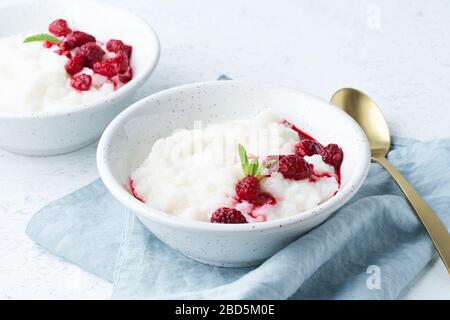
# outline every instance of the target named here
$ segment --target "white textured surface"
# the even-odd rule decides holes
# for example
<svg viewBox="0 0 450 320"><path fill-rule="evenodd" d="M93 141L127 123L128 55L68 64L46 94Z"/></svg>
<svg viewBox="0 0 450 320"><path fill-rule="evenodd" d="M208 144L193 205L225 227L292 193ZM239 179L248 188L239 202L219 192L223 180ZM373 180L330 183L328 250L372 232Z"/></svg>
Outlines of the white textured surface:
<svg viewBox="0 0 450 320"><path fill-rule="evenodd" d="M160 66L148 84L140 90L137 98L159 90L183 83L213 79L223 72L237 79L257 80L296 87L328 99L336 89L346 86L357 87L372 95L385 112L394 134L426 139L449 136L450 115L447 110L447 100L450 96L450 39L448 35L450 2L438 0L429 3L417 1L345 1L345 5L332 0L324 1L237 1L129 0L126 6L147 19L160 35L163 48ZM95 165L95 145L73 154L54 158L27 158L0 151L0 298L109 298L111 288L109 284L45 252L25 237L24 230L29 219L34 212L49 202L81 187L97 177ZM428 268L404 295L406 299L435 298L450 299L450 282L443 266L439 261ZM116 0L110 3L122 3Z"/></svg>

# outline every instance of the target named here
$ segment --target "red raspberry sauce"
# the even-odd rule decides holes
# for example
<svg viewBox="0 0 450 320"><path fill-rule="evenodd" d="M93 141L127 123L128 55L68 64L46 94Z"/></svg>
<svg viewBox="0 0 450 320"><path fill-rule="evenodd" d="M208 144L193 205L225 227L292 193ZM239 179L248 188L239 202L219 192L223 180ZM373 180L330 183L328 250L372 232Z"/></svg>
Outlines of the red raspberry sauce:
<svg viewBox="0 0 450 320"><path fill-rule="evenodd" d="M142 197L139 196L136 191L135 188L134 182L132 178L130 178L129 181L129 185L131 193L136 199L143 203L145 203L145 202Z"/></svg>

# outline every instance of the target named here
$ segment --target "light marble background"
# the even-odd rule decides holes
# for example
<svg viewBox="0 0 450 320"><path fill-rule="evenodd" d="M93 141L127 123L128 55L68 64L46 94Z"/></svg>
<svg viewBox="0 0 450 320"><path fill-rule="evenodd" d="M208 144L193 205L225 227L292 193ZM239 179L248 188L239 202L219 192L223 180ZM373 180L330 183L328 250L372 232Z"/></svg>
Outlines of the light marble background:
<svg viewBox="0 0 450 320"><path fill-rule="evenodd" d="M425 139L450 136L450 116L447 101L450 97L450 1L365 1L355 0L329 1L261 0L233 1L131 0L125 3L128 9L146 18L154 27L161 38L162 58L155 74L133 100L138 99L157 91L177 85L196 81L211 80L224 73L236 79L257 80L294 87L328 99L336 89L352 85L372 95L383 109L394 134ZM0 151L0 299L40 298L59 299L107 299L111 293L111 285L48 253L26 237L24 230L33 213L50 202L82 187L98 177L95 165L95 144L72 154L50 158L28 158ZM450 280L440 261L431 264L402 295L407 299L450 299ZM124 6L124 1L110 0L106 1Z"/></svg>

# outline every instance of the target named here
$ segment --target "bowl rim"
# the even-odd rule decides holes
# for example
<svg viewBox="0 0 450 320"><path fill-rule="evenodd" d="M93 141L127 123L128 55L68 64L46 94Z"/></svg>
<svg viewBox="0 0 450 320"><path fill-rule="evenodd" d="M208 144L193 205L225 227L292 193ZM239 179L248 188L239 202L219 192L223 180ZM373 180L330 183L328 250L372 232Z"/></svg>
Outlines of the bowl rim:
<svg viewBox="0 0 450 320"><path fill-rule="evenodd" d="M343 206L351 199L364 183L369 171L371 160L369 144L366 136L363 130L356 121L343 111L325 100L305 92L292 88L255 82L236 80L212 81L195 83L174 87L149 96L136 102L116 117L105 130L99 142L97 152L97 167L101 178L106 187L115 198L139 217L147 218L157 223L167 226L175 227L182 230L205 232L218 232L222 234L232 232L266 231L279 229L286 226L310 220L324 213L331 213ZM136 110L148 107L147 102L181 91L185 91L191 88L198 88L198 86L210 86L212 85L244 85L267 89L282 90L304 95L324 105L324 107L335 108L353 127L361 144L360 151L363 160L355 167L353 176L341 190L332 198L318 206L306 211L287 217L265 222L245 224L218 224L186 219L171 215L142 203L131 195L112 175L107 159L109 145L116 130L122 126Z"/></svg>
<svg viewBox="0 0 450 320"><path fill-rule="evenodd" d="M78 0L76 5L91 4L107 7L126 13L143 24L147 29L150 36L148 40L155 49L153 55L148 57L147 62L141 71L137 75L133 76L133 79L122 87L105 96L101 97L90 102L73 107L67 108L61 110L41 111L4 112L0 111L0 119L29 119L50 118L88 112L99 107L108 107L109 103L118 99L123 95L141 86L152 73L155 69L159 61L161 53L161 46L159 38L156 32L150 24L144 19L138 15L132 12L127 10L122 7L99 1L89 0ZM0 10L7 7L15 7L39 1L40 0L21 0L12 2L0 3ZM48 2L55 2L67 5L67 1L57 0L45 0Z"/></svg>

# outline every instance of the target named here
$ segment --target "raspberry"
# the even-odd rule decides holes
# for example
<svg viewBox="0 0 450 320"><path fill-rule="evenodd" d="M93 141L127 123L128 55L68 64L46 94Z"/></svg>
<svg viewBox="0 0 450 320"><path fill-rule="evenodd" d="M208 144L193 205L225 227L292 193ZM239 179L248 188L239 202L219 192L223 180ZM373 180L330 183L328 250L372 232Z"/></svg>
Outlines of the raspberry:
<svg viewBox="0 0 450 320"><path fill-rule="evenodd" d="M129 67L127 71L128 72L122 73L124 74L119 74L119 79L121 82L125 84L132 80L133 76L133 72L131 67Z"/></svg>
<svg viewBox="0 0 450 320"><path fill-rule="evenodd" d="M61 19L57 19L50 24L48 30L50 31L49 32L58 37L65 36L67 36L70 32L71 34L71 29L69 28L66 20Z"/></svg>
<svg viewBox="0 0 450 320"><path fill-rule="evenodd" d="M84 67L86 63L86 58L78 52L66 63L65 68L66 72L71 75L74 75L83 70Z"/></svg>
<svg viewBox="0 0 450 320"><path fill-rule="evenodd" d="M119 76L119 78L124 84L130 81L132 77L132 72L128 65L128 58L123 51L119 51L116 57L108 59L105 61L98 62L94 64L93 68L94 72L100 74L109 78L113 77L120 73L123 77Z"/></svg>
<svg viewBox="0 0 450 320"><path fill-rule="evenodd" d="M335 144L331 144L327 146L320 153L324 162L335 167L337 170L341 165L343 161L344 157L344 155L342 149L337 145Z"/></svg>
<svg viewBox="0 0 450 320"><path fill-rule="evenodd" d="M73 58L72 57L72 55L70 51L62 50L63 49L59 49L55 51L55 53L61 56L63 56L63 55L67 57L69 59Z"/></svg>
<svg viewBox="0 0 450 320"><path fill-rule="evenodd" d="M211 219L211 223L230 224L243 224L247 223L246 219L241 212L235 209L229 208L221 208L214 212Z"/></svg>
<svg viewBox="0 0 450 320"><path fill-rule="evenodd" d="M89 42L85 44L83 44L80 48L80 53L84 56L86 57L86 61L87 65L88 66L92 67L94 63L101 61L105 53L100 46L99 46L94 42Z"/></svg>
<svg viewBox="0 0 450 320"><path fill-rule="evenodd" d="M260 207L266 205L274 205L276 204L276 200L271 194L267 193L260 193L257 198L253 205L255 205Z"/></svg>
<svg viewBox="0 0 450 320"><path fill-rule="evenodd" d="M303 157L308 156L312 156L318 154L322 151L322 147L318 142L311 140L305 139L307 140L302 140L300 143L295 146L295 153L300 156Z"/></svg>
<svg viewBox="0 0 450 320"><path fill-rule="evenodd" d="M43 47L47 49L51 48L51 47L55 44L50 42L46 40L44 41L43 42Z"/></svg>
<svg viewBox="0 0 450 320"><path fill-rule="evenodd" d="M67 50L71 50L77 47L79 47L87 43L92 42L96 42L96 41L95 37L89 34L82 32L78 31L74 31L68 35L62 45L62 49Z"/></svg>
<svg viewBox="0 0 450 320"><path fill-rule="evenodd" d="M125 49L124 50L128 57L129 58L131 58L133 49L133 47L129 45L125 45Z"/></svg>
<svg viewBox="0 0 450 320"><path fill-rule="evenodd" d="M108 51L116 53L125 49L125 44L120 40L112 39L107 42L106 47Z"/></svg>
<svg viewBox="0 0 450 320"><path fill-rule="evenodd" d="M108 41L106 46L107 50L111 52L118 53L119 51L123 51L127 54L128 58L130 58L132 54L132 47L123 43L121 40L112 39Z"/></svg>
<svg viewBox="0 0 450 320"><path fill-rule="evenodd" d="M279 167L278 171L287 179L302 180L310 177L310 167L308 163L301 157L297 155L290 155L282 158L279 162Z"/></svg>
<svg viewBox="0 0 450 320"><path fill-rule="evenodd" d="M129 64L129 60L128 57L124 51L119 51L115 57L107 60L108 62L115 63L119 66L119 73L123 74L124 73L128 71Z"/></svg>
<svg viewBox="0 0 450 320"><path fill-rule="evenodd" d="M119 66L115 63L113 63L105 61L99 61L101 62L96 62L93 66L93 71L98 74L102 75L106 77L111 78L117 75L119 71Z"/></svg>
<svg viewBox="0 0 450 320"><path fill-rule="evenodd" d="M82 91L87 91L91 88L92 82L92 77L89 75L85 74L81 74L73 77L71 81L71 86L77 90Z"/></svg>
<svg viewBox="0 0 450 320"><path fill-rule="evenodd" d="M244 200L250 202L250 203L254 202L257 198L260 190L260 185L259 181L256 177L250 176L246 176L243 180L239 181L235 188L236 192L237 195L240 200Z"/></svg>

